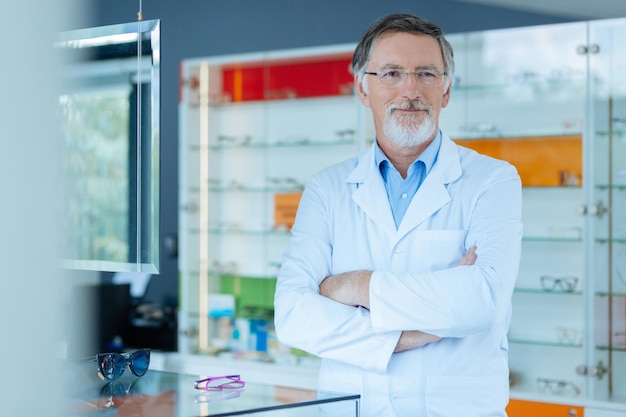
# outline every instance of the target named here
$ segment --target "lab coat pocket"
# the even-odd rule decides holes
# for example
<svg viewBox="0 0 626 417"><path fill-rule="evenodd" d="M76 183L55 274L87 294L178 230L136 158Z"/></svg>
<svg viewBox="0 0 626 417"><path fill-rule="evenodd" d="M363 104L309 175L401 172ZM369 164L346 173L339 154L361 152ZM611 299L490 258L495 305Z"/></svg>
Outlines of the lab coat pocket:
<svg viewBox="0 0 626 417"><path fill-rule="evenodd" d="M449 417L470 416L493 417L506 417L505 408L507 404L509 392L508 387L508 378L501 376L475 377L460 377L432 376L428 378L426 392L427 417Z"/></svg>
<svg viewBox="0 0 626 417"><path fill-rule="evenodd" d="M465 253L465 244L466 230L420 230L415 232L413 242L416 248L411 252L420 254L419 259L427 261L426 269L431 271L449 268L457 265L460 260Z"/></svg>

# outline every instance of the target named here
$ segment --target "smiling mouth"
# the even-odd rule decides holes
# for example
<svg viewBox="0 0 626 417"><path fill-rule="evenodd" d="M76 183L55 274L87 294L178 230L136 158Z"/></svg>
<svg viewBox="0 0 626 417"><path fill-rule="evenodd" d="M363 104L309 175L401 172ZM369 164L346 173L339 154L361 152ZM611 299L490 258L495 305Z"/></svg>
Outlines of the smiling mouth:
<svg viewBox="0 0 626 417"><path fill-rule="evenodd" d="M426 109L416 109L410 108L412 109L395 108L397 109L392 109L392 112L398 111L401 112L411 113L422 112L427 112L428 114L428 110Z"/></svg>
<svg viewBox="0 0 626 417"><path fill-rule="evenodd" d="M431 110L430 106L417 102L407 102L409 103L404 103L400 105L392 105L389 109L389 115L396 111L400 111L400 113L410 114L412 113L425 112L430 115Z"/></svg>

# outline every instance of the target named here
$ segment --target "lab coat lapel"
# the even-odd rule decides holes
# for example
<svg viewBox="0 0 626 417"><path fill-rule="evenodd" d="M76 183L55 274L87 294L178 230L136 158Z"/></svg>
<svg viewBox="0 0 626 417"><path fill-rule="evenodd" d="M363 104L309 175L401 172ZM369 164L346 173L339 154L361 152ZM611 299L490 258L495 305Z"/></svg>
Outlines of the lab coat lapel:
<svg viewBox="0 0 626 417"><path fill-rule="evenodd" d="M449 183L454 181L460 177L461 173L461 168L459 154L455 144L448 137L444 135L436 162L413 198L402 221L398 230L399 235L403 235L421 224L449 202L451 197L446 186Z"/></svg>
<svg viewBox="0 0 626 417"><path fill-rule="evenodd" d="M374 151L371 147L370 150L361 154L356 167L347 179L347 182L356 183L357 187L352 196L353 201L384 231L391 234L396 234L396 227L392 215L383 181L376 166L374 158Z"/></svg>

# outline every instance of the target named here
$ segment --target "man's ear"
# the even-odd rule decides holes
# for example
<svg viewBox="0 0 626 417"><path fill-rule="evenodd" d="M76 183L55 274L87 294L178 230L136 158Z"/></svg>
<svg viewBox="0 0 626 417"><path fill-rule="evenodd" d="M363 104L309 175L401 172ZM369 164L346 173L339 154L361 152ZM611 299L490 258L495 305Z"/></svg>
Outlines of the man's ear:
<svg viewBox="0 0 626 417"><path fill-rule="evenodd" d="M440 107L444 108L448 105L450 98L452 83L449 83L449 84L446 90L443 95L442 106Z"/></svg>
<svg viewBox="0 0 626 417"><path fill-rule="evenodd" d="M367 93L363 87L363 83L359 80L357 76L355 74L354 81L358 97L360 101L364 106L368 107L370 106L369 99Z"/></svg>

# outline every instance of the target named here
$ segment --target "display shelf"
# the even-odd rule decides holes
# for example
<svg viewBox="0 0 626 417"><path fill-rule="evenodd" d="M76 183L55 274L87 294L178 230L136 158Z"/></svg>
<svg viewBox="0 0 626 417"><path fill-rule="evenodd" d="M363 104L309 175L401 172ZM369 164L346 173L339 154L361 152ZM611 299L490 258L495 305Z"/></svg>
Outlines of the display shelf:
<svg viewBox="0 0 626 417"><path fill-rule="evenodd" d="M600 244L614 243L619 244L626 244L626 238L596 238L595 241Z"/></svg>
<svg viewBox="0 0 626 417"><path fill-rule="evenodd" d="M224 145L209 145L209 149L219 151L233 149L266 149L292 147L296 148L319 147L334 147L349 146L354 147L357 143L353 140L347 140L343 141L335 140L319 140L299 139L299 140L272 142ZM198 147L190 147L194 150Z"/></svg>
<svg viewBox="0 0 626 417"><path fill-rule="evenodd" d="M276 193L300 191L303 189L303 186L296 187L292 186L279 187L273 186L249 186L242 184L233 184L235 185L219 186L209 186L208 191L212 193L234 193L238 192L245 193ZM190 192L199 193L199 188L197 187L190 188Z"/></svg>
<svg viewBox="0 0 626 417"><path fill-rule="evenodd" d="M626 292L611 292L597 291L599 292L595 292L595 295L599 297L626 297Z"/></svg>
<svg viewBox="0 0 626 417"><path fill-rule="evenodd" d="M626 184L595 184L595 187L600 190L615 190L622 191L626 190Z"/></svg>
<svg viewBox="0 0 626 417"><path fill-rule="evenodd" d="M552 79L548 77L544 78L528 76L524 80L522 76L518 77L513 76L508 80L503 81L497 80L496 82L479 84L467 84L461 79L457 79L453 85L453 92L476 92L481 94L492 92L499 95L503 94L510 90L514 90L518 92L525 89L530 92L534 93L543 88L556 89L577 87L578 88L584 88L586 84L584 74L582 71L579 76L567 79L553 77Z"/></svg>
<svg viewBox="0 0 626 417"><path fill-rule="evenodd" d="M534 242L551 243L549 242L556 243L582 243L583 240L582 237L560 236L541 236L535 235L537 236L525 236L522 238L524 242Z"/></svg>
<svg viewBox="0 0 626 417"><path fill-rule="evenodd" d="M514 291L517 293L536 294L551 296L582 296L583 294L582 290L567 291L557 290L553 291L540 288L530 288L516 287Z"/></svg>
<svg viewBox="0 0 626 417"><path fill-rule="evenodd" d="M559 342L543 340L531 340L512 337L509 337L509 343L519 344L523 344L539 346L553 347L574 348L582 348L584 344L580 343L573 343Z"/></svg>

